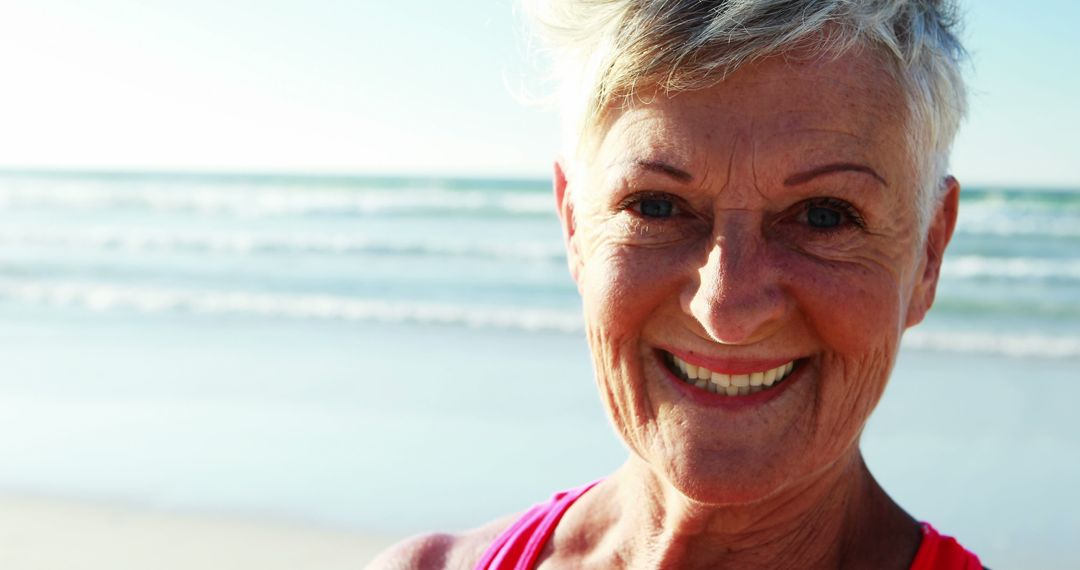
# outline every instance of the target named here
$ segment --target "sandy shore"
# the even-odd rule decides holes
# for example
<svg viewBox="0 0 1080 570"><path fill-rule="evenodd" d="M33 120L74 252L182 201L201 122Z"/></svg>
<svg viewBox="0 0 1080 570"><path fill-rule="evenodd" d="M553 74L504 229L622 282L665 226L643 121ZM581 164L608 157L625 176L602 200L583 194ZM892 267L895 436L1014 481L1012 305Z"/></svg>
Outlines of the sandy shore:
<svg viewBox="0 0 1080 570"><path fill-rule="evenodd" d="M174 569L303 569L320 570L361 568L380 551L397 539L393 537L375 537L323 529L233 518L194 516L137 510L89 503L18 498L0 498L0 568L7 570L106 569L114 570L141 569L169 570Z"/></svg>

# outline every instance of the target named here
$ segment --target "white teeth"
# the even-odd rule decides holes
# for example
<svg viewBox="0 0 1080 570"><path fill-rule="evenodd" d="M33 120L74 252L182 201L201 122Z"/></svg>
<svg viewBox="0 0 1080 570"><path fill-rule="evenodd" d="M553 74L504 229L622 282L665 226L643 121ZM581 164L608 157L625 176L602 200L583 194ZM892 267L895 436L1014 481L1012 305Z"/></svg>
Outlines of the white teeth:
<svg viewBox="0 0 1080 570"><path fill-rule="evenodd" d="M731 396L752 394L770 387L786 378L794 369L794 360L785 364L769 370L744 374L730 375L717 372L688 363L672 355L673 364L682 374L689 384L708 391Z"/></svg>

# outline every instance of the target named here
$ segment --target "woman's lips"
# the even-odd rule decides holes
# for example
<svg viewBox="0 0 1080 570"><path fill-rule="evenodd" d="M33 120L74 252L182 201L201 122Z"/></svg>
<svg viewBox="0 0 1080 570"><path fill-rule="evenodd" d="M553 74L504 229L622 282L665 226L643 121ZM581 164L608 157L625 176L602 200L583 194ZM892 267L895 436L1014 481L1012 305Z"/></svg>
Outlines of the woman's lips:
<svg viewBox="0 0 1080 570"><path fill-rule="evenodd" d="M667 347L659 347L662 351L680 359L687 363L721 373L732 375L739 374L750 374L754 372L762 372L779 367L789 362L798 361L799 357L757 358L724 358L709 356L700 353Z"/></svg>
<svg viewBox="0 0 1080 570"><path fill-rule="evenodd" d="M768 360L740 361L711 359L709 367L700 364L705 360L699 357L694 359L698 364L691 363L669 352L661 350L662 359L672 373L683 382L715 394L730 396L744 396L771 389L790 376L799 360Z"/></svg>

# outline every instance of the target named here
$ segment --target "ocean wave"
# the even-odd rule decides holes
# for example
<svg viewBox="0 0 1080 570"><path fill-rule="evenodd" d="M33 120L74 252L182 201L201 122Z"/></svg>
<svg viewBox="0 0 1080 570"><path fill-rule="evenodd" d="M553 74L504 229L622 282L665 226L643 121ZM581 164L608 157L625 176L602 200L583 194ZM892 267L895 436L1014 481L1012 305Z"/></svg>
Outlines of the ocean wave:
<svg viewBox="0 0 1080 570"><path fill-rule="evenodd" d="M948 256L942 266L942 276L957 278L978 278L987 277L1031 280L1036 279L1080 280L1080 258L1066 259L1016 258L976 256Z"/></svg>
<svg viewBox="0 0 1080 570"><path fill-rule="evenodd" d="M106 283L78 282L55 282L0 280L0 299L12 302L59 307L71 307L103 312L133 311L143 313L188 313L211 316L240 315L291 319L457 326L486 329L501 329L579 334L583 331L582 317L577 309L534 309L522 307L496 307L395 301L317 294L267 294L247 292L210 291L124 286ZM975 331L928 331L916 329L908 332L902 341L906 349L1007 356L1012 357L1080 358L1080 338L1066 335L1026 334L994 334Z"/></svg>
<svg viewBox="0 0 1080 570"><path fill-rule="evenodd" d="M153 314L158 313L181 312L216 316L237 315L301 319L458 326L547 332L576 333L583 330L580 312L506 307L474 306L427 303L401 302L319 294L309 295L283 295L246 292L200 291L160 288L120 286L100 283L59 283L0 281L0 298L22 303L66 307L79 307L101 312L130 311Z"/></svg>
<svg viewBox="0 0 1080 570"><path fill-rule="evenodd" d="M1001 335L968 331L953 331L945 332L912 330L905 334L903 341L904 347L919 350L973 354L999 355L1013 357L1066 358L1080 358L1080 338L1068 336L1051 336L1040 334Z"/></svg>
<svg viewBox="0 0 1080 570"><path fill-rule="evenodd" d="M988 217L984 219L966 219L959 221L955 232L962 235L979 236L996 236L1011 237L1020 236L1058 238L1080 238L1080 218L1069 218L1065 217L1055 218L1048 217L1021 219L1000 219Z"/></svg>
<svg viewBox="0 0 1080 570"><path fill-rule="evenodd" d="M520 215L554 215L554 206L549 193L488 190L463 190L440 188L419 188L384 190L335 189L317 188L201 186L152 188L102 185L51 186L0 186L0 210L33 209L100 211L132 209L246 217L327 215L344 216L354 215L397 214L421 215L437 213Z"/></svg>
<svg viewBox="0 0 1080 570"><path fill-rule="evenodd" d="M1039 236L1073 238L1080 237L1080 195L1070 196L1065 201L1043 194L1034 194L1029 196L989 197L976 201L962 202L956 230L959 234L1013 236Z"/></svg>
<svg viewBox="0 0 1080 570"><path fill-rule="evenodd" d="M419 241L375 239L354 234L332 233L300 233L256 234L245 232L179 232L147 229L102 227L79 229L39 227L0 227L0 245L111 250L130 252L186 252L236 255L259 254L329 254L340 255L363 254L450 256L561 262L564 258L563 247L557 239L546 241L516 241L508 242L428 240Z"/></svg>
<svg viewBox="0 0 1080 570"><path fill-rule="evenodd" d="M1066 210L1080 213L1080 190L1063 188L1057 189L988 188L963 189L960 196L962 209L974 207L1018 207L1027 209L1050 208L1056 210Z"/></svg>

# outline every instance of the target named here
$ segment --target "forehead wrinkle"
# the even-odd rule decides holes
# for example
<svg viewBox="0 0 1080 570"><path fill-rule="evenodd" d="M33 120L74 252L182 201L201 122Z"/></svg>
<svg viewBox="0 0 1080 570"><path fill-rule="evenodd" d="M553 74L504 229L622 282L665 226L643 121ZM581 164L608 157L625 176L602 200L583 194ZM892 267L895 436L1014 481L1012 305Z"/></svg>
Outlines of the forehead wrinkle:
<svg viewBox="0 0 1080 570"><path fill-rule="evenodd" d="M712 161L706 161L704 165L703 174L699 188L700 190L704 190L709 187L713 172L712 165Z"/></svg>
<svg viewBox="0 0 1080 570"><path fill-rule="evenodd" d="M758 150L758 139L756 135L756 122L754 118L751 118L750 126L751 142L751 151L750 155L753 186L755 190L761 198L768 199L759 182L756 162Z"/></svg>
<svg viewBox="0 0 1080 570"><path fill-rule="evenodd" d="M717 192L722 192L729 188L733 188L728 193L735 193L731 200L746 193L752 189L758 196L765 197L758 179L757 161L758 143L756 135L757 123L753 117L749 117L746 124L731 133L729 145L727 149L726 178Z"/></svg>
<svg viewBox="0 0 1080 570"><path fill-rule="evenodd" d="M655 98L613 114L604 138L621 139L620 144L607 146L605 158L611 161L638 157L666 163L696 175L703 174L696 186L727 187L737 182L733 177L743 166L738 163L738 138L750 136L749 176L756 191L761 195L765 189L760 184L772 182L768 166L781 157L831 161L869 161L877 167L884 144L891 144L903 131L904 107L897 109L892 95L897 86L891 82L867 81L867 74L817 76L817 65L784 66L786 71L814 83L833 85L840 83L845 91L876 94L866 106L853 113L842 95L810 91L811 99L800 104L786 95L792 76L750 74L723 83L727 88L716 92L717 97L702 97L696 92L680 93L670 101L689 101L691 105L666 105L668 98ZM777 106L768 110L732 115L731 102L737 110L744 90L764 87L775 95ZM707 133L693 129L695 108L703 110L720 123ZM728 150L727 169L719 169L724 151ZM869 69L871 78L880 75L880 69ZM759 171L757 164L759 152L765 169ZM726 170L727 180L716 181ZM724 142L735 145L724 150ZM717 140L717 133L729 141ZM803 169L815 164L799 164ZM779 144L779 139L791 139Z"/></svg>
<svg viewBox="0 0 1080 570"><path fill-rule="evenodd" d="M728 155L725 180L719 190L721 192L727 189L732 183L735 158L738 146L738 138L737 136L733 138Z"/></svg>
<svg viewBox="0 0 1080 570"><path fill-rule="evenodd" d="M655 110L638 108L627 111L623 116L630 115L627 119L619 121L617 127L609 130L605 138L605 143L611 135L620 134L626 139L618 146L618 155L612 157L606 168L619 164L624 164L640 161L665 163L676 168L690 172L686 164L690 162L680 148L694 148L695 144L685 144L686 135L678 133L668 121L663 120L663 115Z"/></svg>
<svg viewBox="0 0 1080 570"><path fill-rule="evenodd" d="M833 135L840 135L846 137L853 138L863 142L880 142L878 138L839 128L815 127L801 127L803 128L781 130L765 137L766 142L777 138L794 136L811 133L823 133ZM874 132L881 132L879 130Z"/></svg>
<svg viewBox="0 0 1080 570"><path fill-rule="evenodd" d="M886 177L889 173L881 171L883 146L891 148L887 136L877 137L864 135L840 128L806 128L794 131L778 132L763 138L759 143L766 148L761 152L767 154L791 155L794 159L789 174L799 170L817 167L827 163L864 163Z"/></svg>

